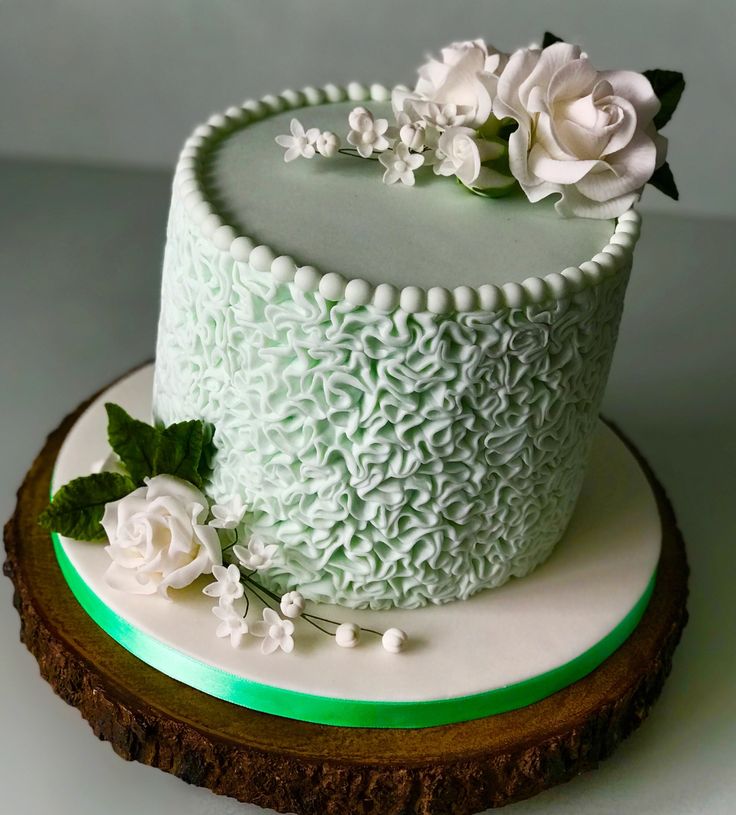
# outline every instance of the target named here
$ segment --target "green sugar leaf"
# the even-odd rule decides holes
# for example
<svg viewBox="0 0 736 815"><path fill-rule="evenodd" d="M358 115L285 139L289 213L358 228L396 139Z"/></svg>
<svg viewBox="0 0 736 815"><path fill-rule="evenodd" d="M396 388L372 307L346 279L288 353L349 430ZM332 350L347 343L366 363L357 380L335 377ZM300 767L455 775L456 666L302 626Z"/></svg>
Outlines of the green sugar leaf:
<svg viewBox="0 0 736 815"><path fill-rule="evenodd" d="M545 31L542 42L542 47L543 49L558 42L563 42L563 39L548 31Z"/></svg>
<svg viewBox="0 0 736 815"><path fill-rule="evenodd" d="M667 124L677 107L685 86L685 81L682 72L657 69L642 72L648 80L661 104L660 109L653 119L653 123L658 130Z"/></svg>
<svg viewBox="0 0 736 815"><path fill-rule="evenodd" d="M145 478L154 475L154 461L159 441L160 431L149 425L133 418L121 407L113 403L106 403L105 407L108 415L108 438L110 445L120 458L122 463L136 484L142 485Z"/></svg>
<svg viewBox="0 0 736 815"><path fill-rule="evenodd" d="M199 488L202 484L202 475L200 469L202 465L202 455L205 441L204 422L197 420L178 422L159 431L159 438L153 464L153 474L167 474L188 481Z"/></svg>
<svg viewBox="0 0 736 815"><path fill-rule="evenodd" d="M210 423L206 422L202 422L203 436L202 451L200 461L197 470L203 483L208 479L212 472L212 468L215 451L214 442L214 437L215 427Z"/></svg>
<svg viewBox="0 0 736 815"><path fill-rule="evenodd" d="M679 192L677 187L670 167L668 162L664 162L653 174L648 182L650 184L667 196L675 200L679 200Z"/></svg>
<svg viewBox="0 0 736 815"><path fill-rule="evenodd" d="M127 476L118 473L102 472L95 474L77 478L60 488L54 496L52 501L39 518L39 524L48 531L54 531L72 539L88 541L103 541L107 538L100 522L103 516L105 504L121 499L136 488L135 483Z"/></svg>

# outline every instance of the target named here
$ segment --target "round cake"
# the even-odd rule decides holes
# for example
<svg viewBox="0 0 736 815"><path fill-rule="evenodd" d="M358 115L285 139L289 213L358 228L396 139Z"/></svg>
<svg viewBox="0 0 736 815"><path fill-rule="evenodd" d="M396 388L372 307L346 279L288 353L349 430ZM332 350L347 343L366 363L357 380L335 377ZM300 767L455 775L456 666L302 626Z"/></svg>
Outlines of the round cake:
<svg viewBox="0 0 736 815"><path fill-rule="evenodd" d="M356 607L412 607L461 599L527 574L546 559L565 530L577 498L615 343L640 216L631 209L616 220L561 219L547 202L532 204L521 194L494 201L472 195L458 183L418 183L411 188L376 184L374 163L340 155L329 162L304 161L286 165L275 140L298 114L322 130L338 131L354 107L369 99L377 117L390 110L386 88L351 86L289 92L233 108L197 129L184 147L175 174L165 256L153 402L155 419L166 424L196 417L213 425L215 450L205 490L217 503L237 498L247 506L246 530L278 548L262 581L276 592L296 587L307 599Z"/></svg>

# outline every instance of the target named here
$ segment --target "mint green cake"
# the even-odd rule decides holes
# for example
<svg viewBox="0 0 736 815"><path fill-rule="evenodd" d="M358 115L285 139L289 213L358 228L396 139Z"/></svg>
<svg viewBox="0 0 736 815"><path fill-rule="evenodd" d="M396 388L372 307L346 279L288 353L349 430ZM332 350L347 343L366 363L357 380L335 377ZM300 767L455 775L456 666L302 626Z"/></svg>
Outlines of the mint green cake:
<svg viewBox="0 0 736 815"><path fill-rule="evenodd" d="M154 415L162 423L201 417L214 425L216 454L206 492L219 504L237 496L248 507L247 530L278 549L262 581L279 593L296 587L308 599L357 607L414 607L457 600L529 573L547 558L563 534L575 506L613 352L640 218L632 209L616 220L561 219L547 202L532 204L521 194L495 201L471 195L456 182L418 182L413 188L377 184L375 163L340 155L329 162L301 161L286 165L275 141L296 114L322 130L339 131L352 109L368 98L377 116L390 109L385 87L292 91L233 109L197 129L184 148L175 175L165 257L155 376Z"/></svg>

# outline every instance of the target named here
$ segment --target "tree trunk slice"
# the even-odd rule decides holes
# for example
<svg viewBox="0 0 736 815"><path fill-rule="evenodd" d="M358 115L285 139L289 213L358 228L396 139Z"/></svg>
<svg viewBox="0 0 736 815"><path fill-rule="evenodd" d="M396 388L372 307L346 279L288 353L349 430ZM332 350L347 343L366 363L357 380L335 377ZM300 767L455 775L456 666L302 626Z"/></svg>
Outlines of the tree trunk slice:
<svg viewBox="0 0 736 815"><path fill-rule="evenodd" d="M107 636L81 609L62 577L48 534L35 521L48 501L51 474L61 443L93 396L63 421L47 440L19 490L16 511L3 530L7 557L3 570L15 585L14 604L21 618L21 639L38 661L41 674L63 700L77 708L99 738L109 741L117 754L176 775L187 782L242 801L301 815L468 815L532 796L594 767L644 720L670 672L673 654L687 620L686 606L688 569L684 545L669 501L648 465L630 444L656 495L663 530L662 551L653 597L638 627L623 646L587 677L543 700L525 708L469 722L417 730L354 729L312 724L256 712L219 700L171 679L140 661Z"/></svg>

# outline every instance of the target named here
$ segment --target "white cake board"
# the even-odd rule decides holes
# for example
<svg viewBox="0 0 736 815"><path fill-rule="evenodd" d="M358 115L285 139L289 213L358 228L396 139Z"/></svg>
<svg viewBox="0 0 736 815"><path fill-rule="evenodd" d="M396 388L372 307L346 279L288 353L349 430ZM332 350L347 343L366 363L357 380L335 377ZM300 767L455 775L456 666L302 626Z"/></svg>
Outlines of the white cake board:
<svg viewBox="0 0 736 815"><path fill-rule="evenodd" d="M661 527L654 495L636 460L614 433L601 423L596 431L588 473L571 524L550 558L531 575L479 594L467 601L416 610L363 611L311 604L310 610L321 616L383 630L389 627L403 628L409 634L411 646L399 656L384 652L377 637L365 635L356 649L339 649L331 638L302 623L297 626L295 651L291 654L262 655L256 638L245 638L240 648L232 650L227 639L215 638L216 618L211 614L212 600L200 592L212 578L204 577L190 588L172 593L172 602L157 596L128 596L109 587L102 577L110 561L102 545L59 538L66 557L94 595L113 612L141 633L196 662L244 680L284 691L357 704L391 702L416 703L458 699L515 686L571 663L607 638L638 605L652 583L660 553ZM116 401L137 418L150 421L153 366L146 366L116 383L92 403L66 437L55 466L52 489L91 471L93 463L107 456L105 401Z"/></svg>

